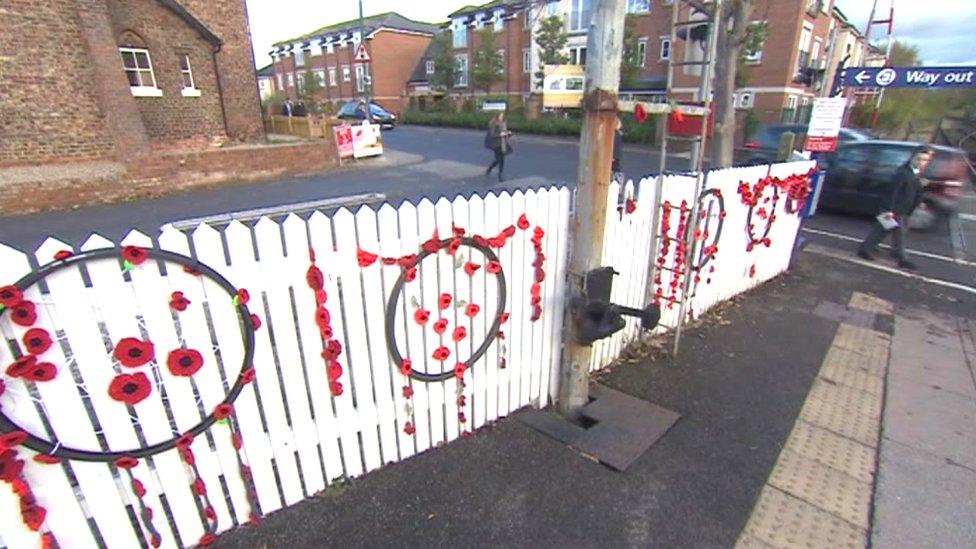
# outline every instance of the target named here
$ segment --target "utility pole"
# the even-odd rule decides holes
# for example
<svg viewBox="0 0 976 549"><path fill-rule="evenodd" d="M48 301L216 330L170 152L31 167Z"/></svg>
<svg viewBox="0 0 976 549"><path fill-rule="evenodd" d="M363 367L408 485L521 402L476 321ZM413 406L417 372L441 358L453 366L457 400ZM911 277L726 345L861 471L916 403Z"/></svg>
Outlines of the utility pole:
<svg viewBox="0 0 976 549"><path fill-rule="evenodd" d="M370 88L371 84L370 67L370 63L366 63L360 62L363 67L363 93L366 109L367 118L371 121ZM360 37L360 43L365 48L366 38L363 10L363 1L359 0L359 15Z"/></svg>
<svg viewBox="0 0 976 549"><path fill-rule="evenodd" d="M569 261L569 296L584 295L585 273L601 265L609 187L611 179L612 151L617 114L617 104L625 22L625 0L596 0L587 38L587 61L585 72L584 117L581 134L575 216L571 220L571 255ZM576 343L573 315L568 310L565 327L566 341L560 375L559 412L567 417L575 418L588 400L589 367L593 348Z"/></svg>

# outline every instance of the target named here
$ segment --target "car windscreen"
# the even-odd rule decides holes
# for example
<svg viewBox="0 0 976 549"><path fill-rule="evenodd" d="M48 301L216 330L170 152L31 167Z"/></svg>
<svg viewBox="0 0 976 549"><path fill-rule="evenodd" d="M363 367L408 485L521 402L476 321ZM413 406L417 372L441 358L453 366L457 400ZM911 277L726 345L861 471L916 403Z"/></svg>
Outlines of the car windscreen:
<svg viewBox="0 0 976 549"><path fill-rule="evenodd" d="M340 108L339 115L351 115L355 113L356 107L356 103L351 102L344 105Z"/></svg>
<svg viewBox="0 0 976 549"><path fill-rule="evenodd" d="M969 181L969 170L965 159L960 153L945 151L936 151L934 156L925 173L925 177L931 179L940 180Z"/></svg>
<svg viewBox="0 0 976 549"><path fill-rule="evenodd" d="M378 105L373 104L371 107L371 114L375 116L389 116L388 112Z"/></svg>

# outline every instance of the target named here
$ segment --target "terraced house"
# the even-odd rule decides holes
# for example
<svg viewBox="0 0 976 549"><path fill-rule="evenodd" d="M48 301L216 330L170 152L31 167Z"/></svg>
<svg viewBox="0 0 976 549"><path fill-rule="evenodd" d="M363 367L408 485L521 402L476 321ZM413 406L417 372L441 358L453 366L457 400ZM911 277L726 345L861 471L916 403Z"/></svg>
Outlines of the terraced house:
<svg viewBox="0 0 976 549"><path fill-rule="evenodd" d="M389 111L400 112L406 107L406 83L412 70L427 48L437 29L437 25L414 21L393 12L367 17L365 21L365 34L360 33L359 19L326 26L304 35L275 43L270 53L273 59L274 87L292 100L305 96L304 79L314 78L318 85L314 95L316 100L343 101L361 97L367 82L371 82L371 97ZM355 61L356 51L363 41L372 62L368 64Z"/></svg>

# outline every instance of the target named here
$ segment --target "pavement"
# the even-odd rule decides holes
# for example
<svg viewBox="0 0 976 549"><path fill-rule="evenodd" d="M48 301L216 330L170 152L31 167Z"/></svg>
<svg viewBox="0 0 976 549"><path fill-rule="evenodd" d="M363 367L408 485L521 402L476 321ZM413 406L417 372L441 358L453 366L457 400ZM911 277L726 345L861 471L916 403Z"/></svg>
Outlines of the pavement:
<svg viewBox="0 0 976 549"><path fill-rule="evenodd" d="M878 492L858 501L875 503L863 513L862 538L872 535L874 547L973 546L974 517L971 460L973 425L963 374L975 355L947 352L938 380L925 371L912 373L901 362L933 366L934 357L973 328L974 295L811 253L802 253L791 272L717 309L688 331L677 358L658 348L645 358L616 366L598 377L604 385L681 413L680 421L624 474L615 472L530 429L511 416L458 441L337 486L312 499L265 517L257 528L243 528L219 537L218 547L276 547L285 545L375 547L379 546L690 547L730 547L740 540L772 476L809 400L821 398L825 363L848 323L867 322L847 305L859 293L890 304L893 313L874 323L891 357L881 434L874 448L834 432L828 434L878 461ZM941 386L948 397L936 399L928 392L899 391L901 375ZM919 545L905 544L902 532L921 522L932 522L917 536L931 535ZM789 547L810 542L794 538L771 538L742 546ZM844 395L867 404L861 389L840 387ZM845 512L837 510L816 516L840 525ZM941 346L939 352L925 353L919 337ZM954 533L937 536L940 523L954 525ZM827 503L837 494L821 493ZM808 507L815 504L790 495ZM875 487L861 478L859 486Z"/></svg>

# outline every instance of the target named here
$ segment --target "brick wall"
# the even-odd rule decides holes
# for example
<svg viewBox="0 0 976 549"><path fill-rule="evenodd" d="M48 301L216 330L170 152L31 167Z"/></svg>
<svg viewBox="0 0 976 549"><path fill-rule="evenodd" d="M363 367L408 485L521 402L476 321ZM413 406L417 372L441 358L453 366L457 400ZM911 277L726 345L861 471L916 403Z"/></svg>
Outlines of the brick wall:
<svg viewBox="0 0 976 549"><path fill-rule="evenodd" d="M397 113L406 111L406 83L431 41L432 37L385 30L381 30L372 39L367 41L367 47L372 59L372 94L383 107Z"/></svg>
<svg viewBox="0 0 976 549"><path fill-rule="evenodd" d="M88 58L85 35L73 0L3 0L0 4L0 165L19 165L60 159L83 160L109 158L115 153L115 142L105 130L105 120L98 103L96 90L91 84L93 78L92 65Z"/></svg>

